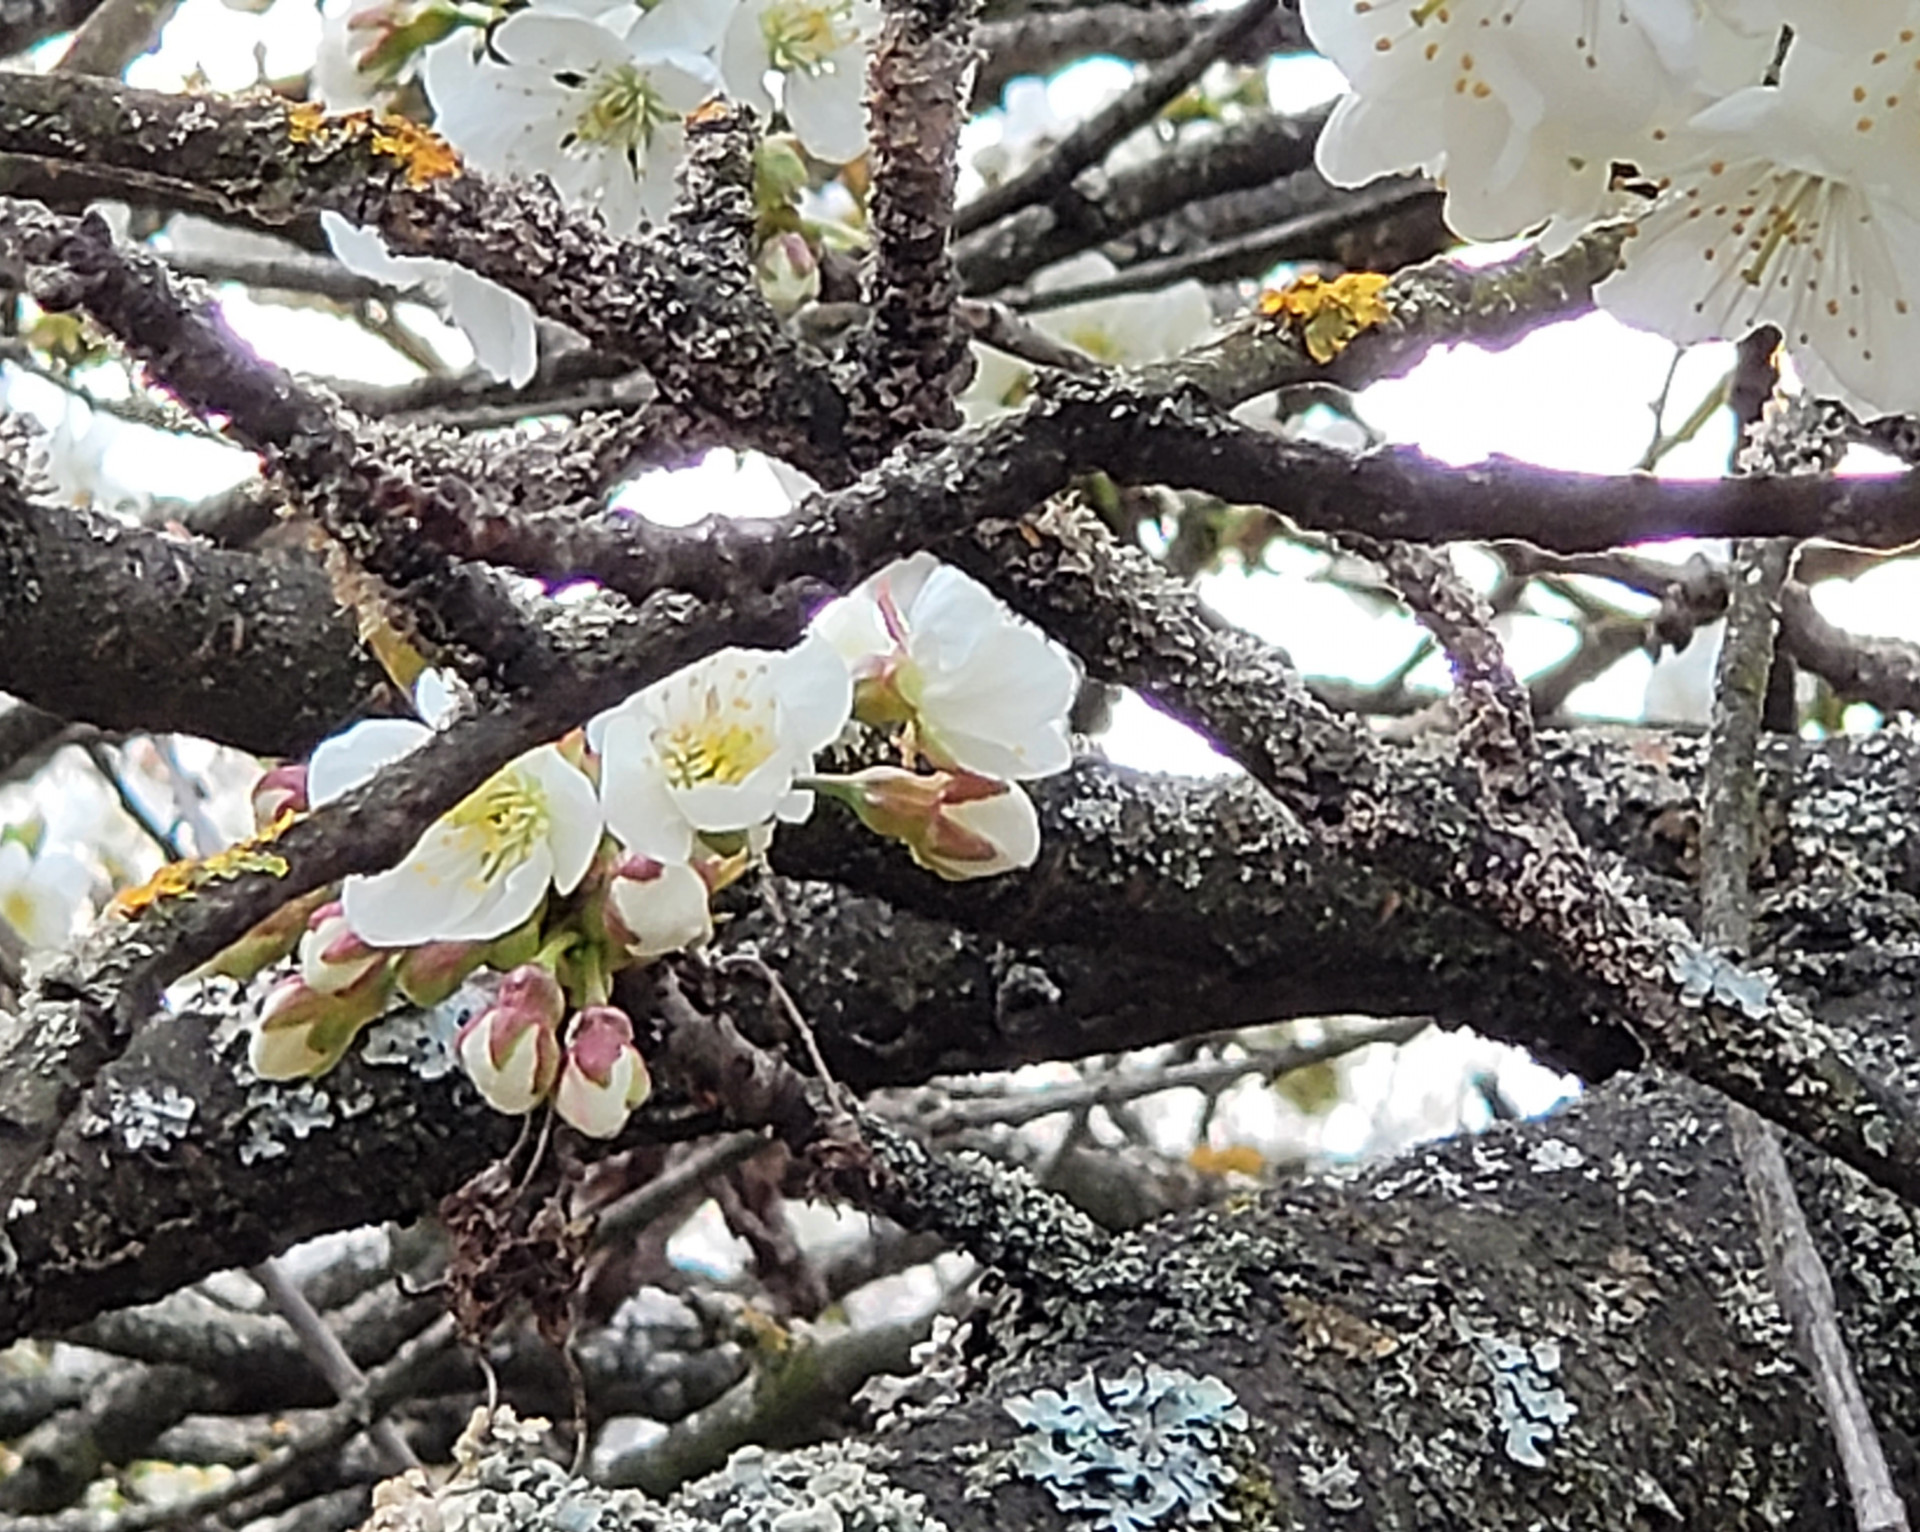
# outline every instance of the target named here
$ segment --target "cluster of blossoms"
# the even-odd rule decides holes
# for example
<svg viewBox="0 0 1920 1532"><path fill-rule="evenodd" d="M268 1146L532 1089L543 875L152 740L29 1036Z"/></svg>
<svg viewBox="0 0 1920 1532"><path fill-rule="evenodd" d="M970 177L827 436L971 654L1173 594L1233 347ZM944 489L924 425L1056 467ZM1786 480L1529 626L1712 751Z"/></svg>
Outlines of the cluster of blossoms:
<svg viewBox="0 0 1920 1532"><path fill-rule="evenodd" d="M920 554L892 565L820 614L806 639L789 651L725 649L644 689L565 738L513 760L429 829L398 865L290 905L223 957L218 971L246 976L298 948L297 967L266 998L253 1037L251 1063L267 1079L322 1074L397 996L422 1007L441 1003L482 967L502 973L489 1005L464 1025L455 1049L480 1093L501 1112L523 1113L546 1101L581 1132L611 1137L650 1088L630 1018L609 1002L618 970L702 945L713 935L712 896L761 860L779 823L805 819L820 794L844 802L868 828L902 842L917 863L951 880L978 878L1032 865L1040 848L1037 813L1019 783L1062 771L1072 758L1066 720L1078 678L1069 657L961 572ZM321 744L307 763L274 768L255 788L255 818L265 826L358 789L433 733L424 722L375 719ZM816 771L815 759L853 720L891 734L901 762L838 775Z"/></svg>
<svg viewBox="0 0 1920 1532"><path fill-rule="evenodd" d="M1334 182L1354 186L1386 173L1421 169L1443 180L1448 221L1464 236L1490 240L1538 230L1548 247L1568 242L1596 218L1629 209L1638 216L1619 271L1598 289L1600 304L1625 320L1684 344L1778 326L1808 387L1866 414L1920 411L1920 312L1920 4L1905 0L1339 0L1303 0L1308 33L1351 82L1319 144L1320 167Z"/></svg>
<svg viewBox="0 0 1920 1532"><path fill-rule="evenodd" d="M437 129L472 166L505 177L545 176L571 205L596 213L617 236L665 217L686 150L686 113L720 93L756 107L764 118L778 110L798 145L817 160L840 165L864 154L864 53L881 20L874 0L539 0L511 8L480 0L329 0L313 83L330 108L351 109L381 101L411 82L423 90ZM468 335L480 364L499 377L524 384L535 365L532 310L523 300L449 262L392 255L377 235L332 215L325 222L334 251L351 269L388 283L424 286Z"/></svg>

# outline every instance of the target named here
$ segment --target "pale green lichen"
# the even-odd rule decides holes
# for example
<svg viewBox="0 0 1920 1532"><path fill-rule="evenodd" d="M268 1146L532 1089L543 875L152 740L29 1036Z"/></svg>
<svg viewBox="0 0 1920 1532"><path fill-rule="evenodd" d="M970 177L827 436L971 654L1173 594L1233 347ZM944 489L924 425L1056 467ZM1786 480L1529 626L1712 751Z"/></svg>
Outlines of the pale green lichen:
<svg viewBox="0 0 1920 1532"><path fill-rule="evenodd" d="M1228 1495L1239 1477L1225 1455L1233 1439L1248 1430L1249 1418L1226 1383L1149 1363L1104 1382L1089 1371L1062 1390L1040 1389L1004 1400L1003 1408L1026 1430L1013 1446L1010 1462L1015 1472L1044 1486L1062 1514L1095 1532L1143 1532L1154 1528L1213 1525L1238 1520Z"/></svg>

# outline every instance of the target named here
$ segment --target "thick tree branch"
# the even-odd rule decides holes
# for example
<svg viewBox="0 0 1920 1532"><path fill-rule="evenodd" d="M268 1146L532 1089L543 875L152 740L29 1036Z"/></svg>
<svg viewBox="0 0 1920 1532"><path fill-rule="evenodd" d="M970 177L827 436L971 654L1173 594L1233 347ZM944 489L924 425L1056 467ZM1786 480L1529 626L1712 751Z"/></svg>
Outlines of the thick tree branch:
<svg viewBox="0 0 1920 1532"><path fill-rule="evenodd" d="M314 563L217 549L133 527L86 510L37 503L12 484L0 484L0 586L12 594L0 604L0 688L47 712L110 730L185 732L268 755L300 755L355 715L378 708L388 690L383 672L357 646L351 619L340 612L326 578Z"/></svg>
<svg viewBox="0 0 1920 1532"><path fill-rule="evenodd" d="M849 431L881 448L921 428L952 428L961 420L954 398L969 366L965 335L954 310L960 292L948 246L972 49L973 0L889 0L883 29L869 59L867 96L872 187L867 205L872 248L861 283L868 314L850 341L839 375L843 389L855 405Z"/></svg>
<svg viewBox="0 0 1920 1532"><path fill-rule="evenodd" d="M1036 525L950 544L950 556L1073 647L1099 676L1135 686L1215 739L1335 852L1359 856L1493 922L1597 986L1653 1056L1745 1102L1911 1200L1920 1202L1920 1069L1893 1080L1870 1068L1766 978L1716 968L1682 926L1665 925L1606 887L1576 843L1539 844L1513 821L1485 819L1458 786L1437 793L1395 779L1394 763L1363 728L1324 711L1282 657L1246 635L1223 631L1203 614L1194 595L1141 556L1116 547L1098 522L1062 506Z"/></svg>

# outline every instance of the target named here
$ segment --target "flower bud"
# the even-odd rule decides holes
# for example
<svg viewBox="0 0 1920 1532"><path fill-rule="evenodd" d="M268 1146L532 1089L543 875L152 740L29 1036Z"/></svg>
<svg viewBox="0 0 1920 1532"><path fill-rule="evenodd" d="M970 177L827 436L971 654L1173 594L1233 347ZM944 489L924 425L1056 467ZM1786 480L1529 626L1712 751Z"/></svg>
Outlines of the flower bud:
<svg viewBox="0 0 1920 1532"><path fill-rule="evenodd" d="M665 863L637 854L628 856L616 867L608 887L605 917L609 933L631 956L643 960L690 948L708 941L713 930L707 881L687 863Z"/></svg>
<svg viewBox="0 0 1920 1532"><path fill-rule="evenodd" d="M872 767L848 777L814 782L818 789L843 798L867 827L904 843L917 863L952 881L984 877L1033 865L1039 851L1039 824L1032 802L1018 785L963 773L918 774L891 767Z"/></svg>
<svg viewBox="0 0 1920 1532"><path fill-rule="evenodd" d="M565 1009L565 995L550 971L530 963L514 970L502 980L492 1005L467 1022L456 1038L456 1051L478 1091L497 1110L514 1116L528 1112L549 1094L560 1066L558 1028Z"/></svg>
<svg viewBox="0 0 1920 1532"><path fill-rule="evenodd" d="M252 789L251 800L256 829L262 832L269 830L287 813L304 813L309 809L306 763L286 763L269 769Z"/></svg>
<svg viewBox="0 0 1920 1532"><path fill-rule="evenodd" d="M763 295L777 314L784 318L818 298L821 284L818 261L803 235L791 231L774 235L762 245L755 263L756 279Z"/></svg>
<svg viewBox="0 0 1920 1532"><path fill-rule="evenodd" d="M487 960L490 948L488 943L449 941L428 943L404 950L395 966L396 983L401 994L412 1004L424 1008L438 1005L452 995L467 978Z"/></svg>
<svg viewBox="0 0 1920 1532"><path fill-rule="evenodd" d="M249 979L293 951L307 931L310 918L316 909L328 899L329 891L323 888L283 906L265 918L203 966L201 973L222 975L241 980Z"/></svg>
<svg viewBox="0 0 1920 1532"><path fill-rule="evenodd" d="M370 947L349 927L341 901L335 900L320 906L310 917L308 929L299 942L301 975L310 988L320 993L338 993L355 985L373 969L390 963L394 952Z"/></svg>
<svg viewBox="0 0 1920 1532"><path fill-rule="evenodd" d="M369 970L356 985L333 993L315 990L299 974L285 978L270 992L255 1023L250 1052L251 1067L263 1079L293 1079L323 1075L339 1061L359 1031L383 1012L391 990L391 975L384 966Z"/></svg>
<svg viewBox="0 0 1920 1532"><path fill-rule="evenodd" d="M651 1084L645 1063L634 1044L631 1021L625 1013L609 1005L584 1009L576 1019L554 1093L554 1104L561 1117L588 1137L611 1138L621 1130L631 1113L650 1094Z"/></svg>

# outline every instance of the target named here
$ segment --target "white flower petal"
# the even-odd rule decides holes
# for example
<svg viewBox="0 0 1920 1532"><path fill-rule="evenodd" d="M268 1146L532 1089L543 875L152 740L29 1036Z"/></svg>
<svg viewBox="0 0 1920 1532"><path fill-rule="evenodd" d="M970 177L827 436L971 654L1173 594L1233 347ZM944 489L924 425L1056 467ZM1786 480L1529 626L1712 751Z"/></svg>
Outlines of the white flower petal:
<svg viewBox="0 0 1920 1532"><path fill-rule="evenodd" d="M855 49L836 54L834 73L789 72L785 77L782 103L794 132L812 155L835 164L858 160L866 151L866 128L864 106L863 50Z"/></svg>
<svg viewBox="0 0 1920 1532"><path fill-rule="evenodd" d="M370 781L381 768L405 756L431 737L432 729L411 719L373 719L363 721L317 745L309 762L307 782L309 803L316 808L331 802Z"/></svg>

